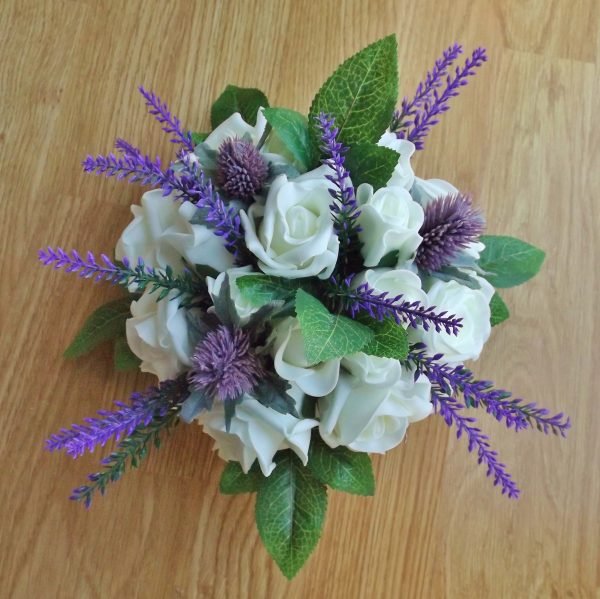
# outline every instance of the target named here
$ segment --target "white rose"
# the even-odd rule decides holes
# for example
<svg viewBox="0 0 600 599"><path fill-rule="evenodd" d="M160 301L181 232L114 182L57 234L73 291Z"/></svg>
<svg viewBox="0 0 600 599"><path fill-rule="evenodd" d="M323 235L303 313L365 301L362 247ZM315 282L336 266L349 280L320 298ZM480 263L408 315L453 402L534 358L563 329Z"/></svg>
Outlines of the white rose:
<svg viewBox="0 0 600 599"><path fill-rule="evenodd" d="M417 274L405 268L378 268L364 271L354 281L355 286L366 283L377 292L387 292L390 299L402 294L403 298L401 301L419 301L425 308L428 304L427 294L423 290L421 286L421 280Z"/></svg>
<svg viewBox="0 0 600 599"><path fill-rule="evenodd" d="M141 257L147 266L163 269L170 265L175 273L183 271L182 257L192 264L200 264L207 265L221 271L233 266L233 256L225 247L223 240L203 225L189 223L198 208L190 202L176 202L170 197L163 197L161 190L152 190L142 196L140 206L132 205L131 210L135 218L125 229L117 244L115 253L118 261L126 257L133 263Z"/></svg>
<svg viewBox="0 0 600 599"><path fill-rule="evenodd" d="M431 385L428 379L422 374L415 382L413 372L403 368L398 378L390 386L378 386L365 384L359 379L346 375L342 375L336 389L329 395L318 400L318 411L320 418L320 435L330 447L345 446L354 451L383 453L398 445L404 437L409 423L415 422L428 416L432 411L430 397Z"/></svg>
<svg viewBox="0 0 600 599"><path fill-rule="evenodd" d="M384 133L377 145L389 148L397 152L400 156L392 176L387 183L388 186L400 186L406 189L410 189L415 179L414 172L410 163L410 159L415 151L415 145L410 141L403 139L398 139L394 133L388 131Z"/></svg>
<svg viewBox="0 0 600 599"><path fill-rule="evenodd" d="M268 477L276 466L273 459L277 451L289 448L300 458L303 464L307 464L311 433L311 429L318 425L317 419L297 418L289 414L282 414L261 404L255 399L246 395L242 402L236 406L235 415L231 420L229 433L226 430L223 403L215 401L213 408L201 414L198 419L204 431L215 440L215 448L222 459L239 462L244 472L248 471L257 458L263 474ZM296 409L300 414L303 395L298 389L293 389L288 392L296 401Z"/></svg>
<svg viewBox="0 0 600 599"><path fill-rule="evenodd" d="M296 318L288 317L280 322L274 329L272 335L273 346L272 350L275 370L280 377L297 385L304 393L316 397L320 397L332 391L337 383L339 375L340 359L326 361L310 367L305 356L304 344L299 323Z"/></svg>
<svg viewBox="0 0 600 599"><path fill-rule="evenodd" d="M226 119L211 132L203 142L212 149L218 150L222 143L228 139L233 138L242 138L247 135L255 146L257 145L264 133L267 123L262 107L257 112L256 126L252 126L243 119L240 113L236 112Z"/></svg>
<svg viewBox="0 0 600 599"><path fill-rule="evenodd" d="M371 185L361 184L357 191L357 199L361 212L358 221L362 228L359 237L363 244L362 251L365 266L377 266L383 257L395 250L399 252L398 263L404 262L412 257L422 240L419 231L424 219L424 213L422 207L413 200L409 192L402 187L394 186L381 188L374 193Z"/></svg>
<svg viewBox="0 0 600 599"><path fill-rule="evenodd" d="M388 358L369 355L362 352L359 352L342 358L341 366L352 375L356 379L361 381L365 384L380 386L388 386L392 384L397 380L401 373L401 366L398 360Z"/></svg>
<svg viewBox="0 0 600 599"><path fill-rule="evenodd" d="M173 299L175 291L162 300L157 301L157 295L146 291L139 300L131 302L131 317L126 322L126 334L128 344L134 354L142 360L141 371L154 374L161 380L174 378L187 367L191 365L190 358L193 349L188 338L188 325L184 309L180 309L180 298Z"/></svg>
<svg viewBox="0 0 600 599"><path fill-rule="evenodd" d="M253 273L251 266L245 266L236 268L229 269L225 272L220 274L217 278L207 277L206 280L209 293L213 299L220 294L221 288L226 276L228 276L230 288L230 296L240 320L242 326L246 324L251 316L260 309L246 299L242 294L236 282L237 279L242 276L251 276L259 273Z"/></svg>
<svg viewBox="0 0 600 599"><path fill-rule="evenodd" d="M447 281L435 280L427 293L429 305L435 306L435 313L444 311L462 318L462 326L456 335L449 334L444 331L438 332L432 326L427 332L420 327L412 332L414 337L425 343L430 354L443 353L444 361L450 363L459 363L469 360L477 360L491 332L489 303L494 291L493 287L485 280L473 275L481 285L480 289L471 289L455 281Z"/></svg>
<svg viewBox="0 0 600 599"><path fill-rule="evenodd" d="M286 174L275 179L271 186L264 206L257 204L252 205L246 214L243 210L240 214L245 232L246 247L259 259L259 268L267 274L288 278L300 278L314 276L325 279L331 275L337 261L339 242L333 230L333 222L330 211L331 197L328 190L331 184L324 178L311 178L288 181Z"/></svg>

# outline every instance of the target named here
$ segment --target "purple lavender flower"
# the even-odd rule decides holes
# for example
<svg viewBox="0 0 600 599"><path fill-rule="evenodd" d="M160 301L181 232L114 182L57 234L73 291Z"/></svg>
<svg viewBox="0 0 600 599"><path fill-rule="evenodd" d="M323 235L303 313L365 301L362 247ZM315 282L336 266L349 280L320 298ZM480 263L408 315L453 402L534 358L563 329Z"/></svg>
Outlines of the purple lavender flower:
<svg viewBox="0 0 600 599"><path fill-rule="evenodd" d="M480 211L472 206L472 201L470 197L461 193L457 193L434 199L425 206L425 218L419 232L423 239L417 251L415 261L420 268L426 271L438 271L443 267L451 264L461 250L466 248L469 244L477 240L484 228L484 220Z"/></svg>
<svg viewBox="0 0 600 599"><path fill-rule="evenodd" d="M232 197L245 201L251 199L255 193L259 192L268 177L268 165L256 147L252 142L236 138L229 138L223 142L219 148L217 158L217 183Z"/></svg>
<svg viewBox="0 0 600 599"><path fill-rule="evenodd" d="M221 401L237 400L242 394L251 392L257 384L266 374L260 360L253 351L248 333L240 329L233 330L221 324L218 328L208 333L196 348L192 357L192 366L189 372L189 382L191 387Z"/></svg>

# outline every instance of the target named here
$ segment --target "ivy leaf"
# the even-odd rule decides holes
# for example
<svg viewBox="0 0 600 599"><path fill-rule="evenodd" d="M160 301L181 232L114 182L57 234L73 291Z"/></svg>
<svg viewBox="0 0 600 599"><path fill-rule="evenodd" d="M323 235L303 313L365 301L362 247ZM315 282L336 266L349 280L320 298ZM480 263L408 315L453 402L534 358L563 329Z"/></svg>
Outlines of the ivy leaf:
<svg viewBox="0 0 600 599"><path fill-rule="evenodd" d="M101 306L90 315L72 342L64 353L64 358L78 358L90 352L103 342L114 339L125 334L125 322L130 316L130 310L131 298L125 297L107 303Z"/></svg>
<svg viewBox="0 0 600 599"><path fill-rule="evenodd" d="M267 275L255 274L237 277L235 282L242 296L255 307L260 307L278 300L286 300L293 296L300 284L297 279L286 279Z"/></svg>
<svg viewBox="0 0 600 599"><path fill-rule="evenodd" d="M141 360L133 353L128 344L125 336L120 336L116 338L114 348L114 363L116 371L128 371L137 370L141 364Z"/></svg>
<svg viewBox="0 0 600 599"><path fill-rule="evenodd" d="M485 272L483 276L493 285L498 288L505 288L519 285L527 281L538 273L545 257L545 253L541 250L532 245L513 237L505 236L482 236L481 241L486 245L480 256L479 267Z"/></svg>
<svg viewBox="0 0 600 599"><path fill-rule="evenodd" d="M367 327L347 317L337 314L331 314L327 309L318 299L299 288L296 293L296 313L300 323L306 358L310 365L345 356L362 350L374 337L374 333Z"/></svg>
<svg viewBox="0 0 600 599"><path fill-rule="evenodd" d="M259 534L268 552L288 579L293 578L308 558L318 542L324 522L327 505L327 495L325 486L315 478L311 473L289 449L280 453L276 467L269 477L263 478L258 489L255 512L256 522Z"/></svg>
<svg viewBox="0 0 600 599"><path fill-rule="evenodd" d="M317 479L334 489L349 493L366 496L374 496L375 488L375 483L370 456L366 453L352 451L346 447L341 446L334 448L329 447L315 435L311 441L309 453L308 467Z"/></svg>
<svg viewBox="0 0 600 599"><path fill-rule="evenodd" d="M298 163L302 170L306 171L319 159L313 150L309 131L308 120L305 116L296 111L284 108L265 108L264 115L267 121L272 127L274 131L284 145Z"/></svg>
<svg viewBox="0 0 600 599"><path fill-rule="evenodd" d="M191 134L192 144L195 146L205 141L206 138L208 137L209 133L192 132Z"/></svg>
<svg viewBox="0 0 600 599"><path fill-rule="evenodd" d="M252 392L252 396L261 404L274 410L282 414L290 414L298 418L300 418L296 409L296 402L287 392L291 385L286 381L275 376L268 376L257 385Z"/></svg>
<svg viewBox="0 0 600 599"><path fill-rule="evenodd" d="M255 126L257 121L257 114L258 110L261 106L265 108L269 107L268 100L263 92L254 88L243 88L231 85L228 85L212 106L211 111L211 126L214 129L224 121L236 112L240 113L242 118L251 126Z"/></svg>
<svg viewBox="0 0 600 599"><path fill-rule="evenodd" d="M496 292L492 297L490 304L491 317L490 318L491 325L492 327L497 325L508 319L510 315L510 312L507 306L499 294Z"/></svg>
<svg viewBox="0 0 600 599"><path fill-rule="evenodd" d="M408 355L409 347L407 330L404 327L398 324L391 318L380 321L366 315L360 317L359 322L369 327L374 334L373 338L361 351L369 355L400 360L405 360Z"/></svg>
<svg viewBox="0 0 600 599"><path fill-rule="evenodd" d="M222 473L219 486L220 492L223 494L231 495L256 492L258 490L262 477L256 462L247 473L244 473L239 463L231 461L227 463Z"/></svg>
<svg viewBox="0 0 600 599"><path fill-rule="evenodd" d="M316 116L323 112L333 116L339 129L338 138L343 144L351 146L355 144L366 142L376 143L389 125L397 101L398 87L397 43L394 35L390 35L370 45L345 61L329 78L323 85L313 100L309 114L309 118L316 144L318 140L318 132L314 123Z"/></svg>
<svg viewBox="0 0 600 599"><path fill-rule="evenodd" d="M372 185L375 191L382 187L386 186L394 171L399 159L399 154L392 149L384 147L371 143L361 143L350 147L345 157L345 165L349 172L355 188L364 182Z"/></svg>

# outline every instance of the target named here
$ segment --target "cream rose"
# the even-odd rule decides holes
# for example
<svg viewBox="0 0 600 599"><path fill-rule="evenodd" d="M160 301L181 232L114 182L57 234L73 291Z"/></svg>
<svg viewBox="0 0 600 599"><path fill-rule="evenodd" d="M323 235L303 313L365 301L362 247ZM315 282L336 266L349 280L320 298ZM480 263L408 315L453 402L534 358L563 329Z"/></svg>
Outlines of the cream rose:
<svg viewBox="0 0 600 599"><path fill-rule="evenodd" d="M223 460L239 462L244 472L248 471L256 459L263 474L268 477L276 466L273 459L277 451L290 448L306 466L311 435L311 429L318 425L318 421L313 419L297 418L289 414L282 414L261 404L250 396L245 396L242 402L236 406L235 415L232 419L229 432L226 432L223 402L216 402L211 410L201 414L198 419L204 431L215 440L215 449ZM288 392L296 401L296 410L301 413L303 395L296 387Z"/></svg>
<svg viewBox="0 0 600 599"><path fill-rule="evenodd" d="M130 208L135 218L124 230L117 244L115 254L118 261L126 257L133 263L141 257L147 266L162 269L170 265L174 272L181 272L184 266L182 258L186 259L189 263L207 265L220 271L225 270L233 265L233 256L227 251L221 237L216 236L212 231L203 225L189 223L197 209L191 202L178 202L169 197L163 197L161 190L152 190L143 195L139 206L134 205Z"/></svg>
<svg viewBox="0 0 600 599"><path fill-rule="evenodd" d="M412 257L422 240L419 231L424 219L424 213L422 207L412 199L411 195L405 188L398 186L384 187L373 193L373 187L367 184L361 184L357 191L357 199L361 212L358 221L362 228L359 237L363 244L362 251L365 267L377 266L383 257L393 251L398 251L398 263L403 263Z"/></svg>
<svg viewBox="0 0 600 599"><path fill-rule="evenodd" d="M274 329L271 337L272 343L272 351L275 370L280 377L297 385L304 393L316 397L320 397L332 391L337 383L339 375L340 359L326 361L310 367L305 357L304 344L299 323L296 318L288 317L280 322Z"/></svg>
<svg viewBox="0 0 600 599"><path fill-rule="evenodd" d="M415 179L414 172L410 163L410 159L415 151L415 145L410 141L403 139L398 139L394 133L388 131L384 133L377 145L389 148L395 151L400 155L392 176L387 183L388 186L400 186L406 189L410 189Z"/></svg>
<svg viewBox="0 0 600 599"><path fill-rule="evenodd" d="M402 294L404 300L413 302L418 300L422 305L427 306L428 302L427 294L423 290L421 286L421 280L417 274L405 268L379 268L366 270L357 277L353 283L357 286L364 283L368 283L371 288L378 292L388 292L388 297L392 298Z"/></svg>
<svg viewBox="0 0 600 599"><path fill-rule="evenodd" d="M188 338L188 325L184 310L180 308L179 298L173 299L174 291L161 301L157 301L157 295L146 291L139 300L131 302L131 311L132 317L126 321L126 334L128 344L134 354L142 361L141 366L142 371L154 374L161 380L169 379L176 376L191 364L190 357L193 349Z"/></svg>
<svg viewBox="0 0 600 599"><path fill-rule="evenodd" d="M428 379L421 374L415 382L413 372L404 368L393 383L387 386L365 384L362 380L346 375L342 375L334 391L329 395L320 399L317 405L320 422L319 430L322 438L330 447L345 446L354 451L384 453L399 444L404 437L409 424L425 418L432 412L430 397L431 385Z"/></svg>
<svg viewBox="0 0 600 599"><path fill-rule="evenodd" d="M427 293L429 305L436 307L435 312L444 311L462 318L462 326L456 335L449 334L444 331L438 332L432 327L427 331L420 327L412 332L413 337L427 344L429 354L443 353L444 361L450 363L459 363L469 360L477 360L491 332L489 303L494 293L494 288L482 278L472 275L480 283L480 289L471 289L455 281L447 281L435 280Z"/></svg>
<svg viewBox="0 0 600 599"><path fill-rule="evenodd" d="M401 366L398 360L369 355L362 352L353 354L342 358L341 366L356 379L367 385L384 386L388 386L394 383L399 377L401 373Z"/></svg>
<svg viewBox="0 0 600 599"><path fill-rule="evenodd" d="M328 190L331 184L323 177L289 180L286 175L281 175L274 180L269 191L265 205L255 204L250 207L247 215L243 210L240 214L245 232L246 247L259 259L259 268L267 274L289 278L299 278L313 276L328 278L334 269L338 257L339 242L333 230L333 223L329 206L332 200Z"/></svg>

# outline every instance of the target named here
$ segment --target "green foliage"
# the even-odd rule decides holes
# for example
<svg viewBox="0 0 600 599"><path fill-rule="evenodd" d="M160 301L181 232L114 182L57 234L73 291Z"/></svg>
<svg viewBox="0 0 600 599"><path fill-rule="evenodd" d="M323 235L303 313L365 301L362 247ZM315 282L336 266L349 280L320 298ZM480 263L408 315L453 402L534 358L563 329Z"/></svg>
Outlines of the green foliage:
<svg viewBox="0 0 600 599"><path fill-rule="evenodd" d="M541 250L532 245L513 237L505 236L491 236L487 235L481 237L481 241L485 244L485 248L481 254L478 266L485 272L484 276L491 284L498 288L506 288L522 284L538 273L545 257L545 253Z"/></svg>
<svg viewBox="0 0 600 599"><path fill-rule="evenodd" d="M232 85L228 85L212 106L211 111L211 126L214 129L224 121L236 112L240 113L243 120L252 126L256 126L258 110L261 106L265 108L269 107L269 103L264 93L258 89L252 88L243 88Z"/></svg>
<svg viewBox="0 0 600 599"><path fill-rule="evenodd" d="M227 462L221 476L219 487L221 493L231 495L257 492L261 481L263 477L257 465L256 461L248 473L244 473L238 462Z"/></svg>
<svg viewBox="0 0 600 599"><path fill-rule="evenodd" d="M116 338L114 346L114 366L117 371L128 371L137 370L141 364L141 360L132 352L128 344L125 336L120 336Z"/></svg>
<svg viewBox="0 0 600 599"><path fill-rule="evenodd" d="M365 142L376 143L390 124L397 99L398 87L397 44L394 35L390 35L370 45L345 61L329 78L323 85L313 100L309 114L309 121L317 144L318 134L314 126L314 118L323 112L333 116L339 129L338 139L348 146Z"/></svg>
<svg viewBox="0 0 600 599"><path fill-rule="evenodd" d="M318 156L314 151L310 136L307 117L293 110L282 108L265 108L264 115L268 123L272 126L273 130L278 137L297 162L299 167L305 171L314 165L318 160Z"/></svg>
<svg viewBox="0 0 600 599"><path fill-rule="evenodd" d="M290 414L299 418L296 408L296 402L287 392L291 387L290 383L274 375L264 377L253 390L252 395L259 403L282 414Z"/></svg>
<svg viewBox="0 0 600 599"><path fill-rule="evenodd" d="M377 264L376 268L393 268L397 266L398 262L399 254L399 250L394 250L383 256L379 263Z"/></svg>
<svg viewBox="0 0 600 599"><path fill-rule="evenodd" d="M78 358L90 352L103 342L117 338L125 334L125 320L130 317L130 308L131 300L128 296L107 303L98 308L91 314L64 353L65 358Z"/></svg>
<svg viewBox="0 0 600 599"><path fill-rule="evenodd" d="M365 315L360 317L359 321L370 328L374 335L373 339L362 349L363 352L370 355L400 360L405 360L408 355L409 347L407 330L404 327L396 323L393 318L390 318L380 321Z"/></svg>
<svg viewBox="0 0 600 599"><path fill-rule="evenodd" d="M495 326L501 323L509 318L510 314L509 310L507 306L499 294L496 292L493 296L490 302L491 317L490 318L491 326Z"/></svg>
<svg viewBox="0 0 600 599"><path fill-rule="evenodd" d="M192 132L191 136L193 145L196 146L201 143L207 138L209 134L208 133Z"/></svg>
<svg viewBox="0 0 600 599"><path fill-rule="evenodd" d="M374 333L367 327L347 317L337 314L331 314L327 309L318 299L299 288L296 294L296 313L299 320L303 338L306 358L310 364L316 364L320 362L349 355L362 350L374 337Z"/></svg>
<svg viewBox="0 0 600 599"><path fill-rule="evenodd" d="M255 307L261 307L277 300L287 300L293 297L300 284L299 280L295 279L287 279L261 274L252 274L238 277L235 282L242 296Z"/></svg>
<svg viewBox="0 0 600 599"><path fill-rule="evenodd" d="M259 534L267 550L287 578L292 579L308 558L319 540L327 509L327 495L325 486L314 477L309 469L304 467L300 461L290 450L278 453L277 466L270 476L262 479L257 494L255 516Z"/></svg>
<svg viewBox="0 0 600 599"><path fill-rule="evenodd" d="M374 496L375 488L375 483L370 456L366 453L352 451L346 447L340 446L334 449L328 446L315 434L310 444L308 467L318 480L334 489L349 493L366 496Z"/></svg>
<svg viewBox="0 0 600 599"><path fill-rule="evenodd" d="M364 182L372 185L375 191L385 186L391 177L398 162L399 158L399 154L393 150L385 147L379 146L373 143L361 143L350 147L346 155L345 161L345 165L350 173L352 182L355 188Z"/></svg>

